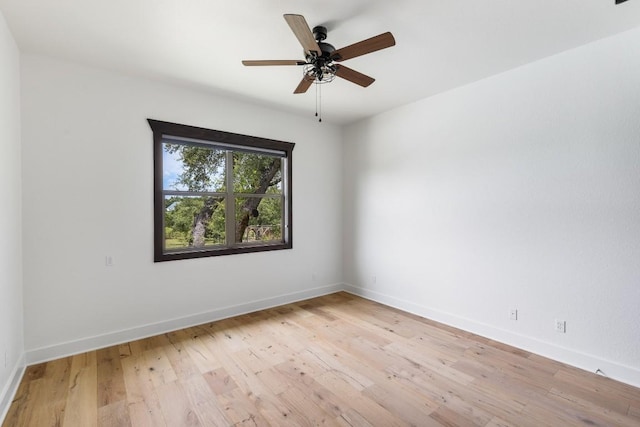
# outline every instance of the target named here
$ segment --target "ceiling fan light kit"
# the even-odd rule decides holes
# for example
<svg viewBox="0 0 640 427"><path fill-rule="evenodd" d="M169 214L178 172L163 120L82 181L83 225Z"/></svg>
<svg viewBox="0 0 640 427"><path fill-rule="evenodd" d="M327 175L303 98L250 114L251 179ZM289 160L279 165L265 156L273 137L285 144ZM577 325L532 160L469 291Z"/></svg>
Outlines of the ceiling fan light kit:
<svg viewBox="0 0 640 427"><path fill-rule="evenodd" d="M334 80L336 76L366 88L373 83L376 79L337 63L342 61L350 59L390 47L395 45L395 39L391 33L387 32L336 50L334 46L323 41L327 38L327 28L323 26L315 26L312 31L303 16L294 14L285 14L284 18L304 49L305 60L245 60L241 62L246 66L269 66L294 65L303 67L303 75L302 79L294 91L294 94L306 93L311 85L328 83Z"/></svg>

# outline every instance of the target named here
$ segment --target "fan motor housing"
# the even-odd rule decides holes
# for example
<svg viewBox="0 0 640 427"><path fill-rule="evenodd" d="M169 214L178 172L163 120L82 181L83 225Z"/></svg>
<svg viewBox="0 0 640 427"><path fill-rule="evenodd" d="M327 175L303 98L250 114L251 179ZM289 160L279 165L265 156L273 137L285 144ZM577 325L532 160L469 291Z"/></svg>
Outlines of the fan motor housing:
<svg viewBox="0 0 640 427"><path fill-rule="evenodd" d="M327 35L327 28L323 26L315 26L312 31L315 39L318 43L326 39Z"/></svg>
<svg viewBox="0 0 640 427"><path fill-rule="evenodd" d="M336 50L334 46L328 43L320 42L318 44L321 49L323 57L327 58Z"/></svg>
<svg viewBox="0 0 640 427"><path fill-rule="evenodd" d="M323 26L315 26L312 31L314 37L318 44L321 50L321 55L318 55L326 60L328 60L331 54L336 50L334 46L328 43L323 42L327 36L327 28Z"/></svg>
<svg viewBox="0 0 640 427"><path fill-rule="evenodd" d="M324 63L327 63L332 61L330 57L332 53L336 50L334 46L328 43L320 42L318 44L321 50L321 55L316 56L316 55L310 53L306 55L306 59L308 63L314 63L320 60Z"/></svg>

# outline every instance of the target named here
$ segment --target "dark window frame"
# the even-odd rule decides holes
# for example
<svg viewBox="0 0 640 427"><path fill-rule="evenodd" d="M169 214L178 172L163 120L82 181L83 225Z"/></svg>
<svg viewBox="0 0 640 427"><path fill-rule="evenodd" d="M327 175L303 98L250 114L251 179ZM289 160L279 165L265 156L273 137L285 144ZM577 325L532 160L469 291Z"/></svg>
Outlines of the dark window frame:
<svg viewBox="0 0 640 427"><path fill-rule="evenodd" d="M248 253L292 249L292 152L295 144L287 142L179 124L151 119L147 119L153 133L154 169L154 262ZM238 147L238 151L242 151L242 147L278 151L284 153L283 158L286 165L286 170L282 177L286 180L283 186L285 201L285 226L282 232L283 241L276 243L258 243L254 245L229 246L197 249L188 249L178 252L164 252L164 205L163 182L163 141L164 137L176 137L228 145L234 147Z"/></svg>

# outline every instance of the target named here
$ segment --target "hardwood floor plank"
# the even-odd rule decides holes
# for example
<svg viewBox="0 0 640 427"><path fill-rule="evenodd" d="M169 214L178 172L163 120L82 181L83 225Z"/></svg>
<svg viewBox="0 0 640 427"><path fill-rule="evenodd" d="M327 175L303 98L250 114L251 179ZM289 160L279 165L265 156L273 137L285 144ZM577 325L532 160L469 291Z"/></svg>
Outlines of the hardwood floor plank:
<svg viewBox="0 0 640 427"><path fill-rule="evenodd" d="M177 332L171 332L158 337L158 344L164 352L171 366L176 377L180 380L185 380L194 376L198 376L202 375L200 371L190 356L187 350L188 340L181 338L181 334Z"/></svg>
<svg viewBox="0 0 640 427"><path fill-rule="evenodd" d="M127 394L127 400L131 422L132 426L167 426L160 407L160 403L147 369L143 362L143 358L141 354L140 356L132 356L122 359L122 364L125 381L125 387Z"/></svg>
<svg viewBox="0 0 640 427"><path fill-rule="evenodd" d="M221 367L220 363L210 351L205 342L207 340L200 337L200 331L195 328L191 328L185 332L190 332L191 339L183 335L187 353L201 374L212 371Z"/></svg>
<svg viewBox="0 0 640 427"><path fill-rule="evenodd" d="M513 424L503 420L498 417L495 417L487 423L485 427L518 427L518 425L517 424Z"/></svg>
<svg viewBox="0 0 640 427"><path fill-rule="evenodd" d="M337 425L335 417L329 414L316 404L316 401L309 396L305 386L304 388L290 387L278 396L293 412L298 414L300 419L305 419L302 425L311 426L332 426Z"/></svg>
<svg viewBox="0 0 640 427"><path fill-rule="evenodd" d="M639 403L637 407L634 403L633 405L631 405L628 411L628 414L629 416L637 419L640 426L640 405Z"/></svg>
<svg viewBox="0 0 640 427"><path fill-rule="evenodd" d="M113 346L96 352L97 360L98 405L98 408L120 402L126 399L126 393L124 379L121 362L120 352L118 347Z"/></svg>
<svg viewBox="0 0 640 427"><path fill-rule="evenodd" d="M178 378L171 363L162 347L159 347L148 350L143 353L141 363L144 363L149 374L151 381L156 388L161 385L174 383Z"/></svg>
<svg viewBox="0 0 640 427"><path fill-rule="evenodd" d="M181 384L177 382L170 382L161 384L155 387L158 397L159 405L167 425L170 426L181 426L190 427L201 426L205 425L201 421L196 411L190 401Z"/></svg>
<svg viewBox="0 0 640 427"><path fill-rule="evenodd" d="M334 393L314 380L309 386L306 392L308 397L313 400L314 403L336 419L342 416L349 408L348 404L339 396Z"/></svg>
<svg viewBox="0 0 640 427"><path fill-rule="evenodd" d="M406 424L376 402L362 395L359 390L354 388L347 382L333 372L326 372L317 378L318 382L325 387L341 397L347 406L351 408L370 423L375 425L396 426L401 426Z"/></svg>
<svg viewBox="0 0 640 427"><path fill-rule="evenodd" d="M117 347L121 358L131 356L131 351L130 344L128 343L123 343L125 344L118 345Z"/></svg>
<svg viewBox="0 0 640 427"><path fill-rule="evenodd" d="M363 372L370 374L371 372L368 368L362 369L357 368L362 367L362 363L345 352L340 352L331 345L323 345L313 344L298 355L308 366L316 366L316 370L320 373L324 372L331 371L338 375L357 389L362 390L374 384L374 380L360 373ZM384 373L380 371L378 376L384 376Z"/></svg>
<svg viewBox="0 0 640 427"><path fill-rule="evenodd" d="M71 366L71 358L65 358L48 362L43 381L43 388L47 390L48 405L46 405L47 414L46 419L48 425L61 425L62 419L62 415L66 407L66 403L69 391L69 386Z"/></svg>
<svg viewBox="0 0 640 427"><path fill-rule="evenodd" d="M595 400L605 403L607 407L615 407L616 410L626 412L632 402L628 397L628 393L616 383L605 377L598 376L594 374L592 378L586 379L583 373L576 370L560 369L554 376L554 387L567 391L567 392L584 398L587 400Z"/></svg>
<svg viewBox="0 0 640 427"><path fill-rule="evenodd" d="M181 383L189 402L204 426L210 426L225 425L229 424L229 420L224 417L224 412L220 406L216 397L216 393L212 389L204 376L193 376L182 382Z"/></svg>
<svg viewBox="0 0 640 427"><path fill-rule="evenodd" d="M374 425L370 423L363 417L358 413L352 409L349 409L339 417L335 418L339 425L347 427L373 427Z"/></svg>
<svg viewBox="0 0 640 427"><path fill-rule="evenodd" d="M87 426L85 427L97 426L97 396L98 392L97 385L97 368L96 351L76 355L72 357L70 376L71 377L62 426Z"/></svg>
<svg viewBox="0 0 640 427"><path fill-rule="evenodd" d="M232 377L228 374L224 368L219 368L219 369L205 373L203 377L210 387L214 394L221 394L229 392L238 387Z"/></svg>
<svg viewBox="0 0 640 427"><path fill-rule="evenodd" d="M478 422L466 417L465 415L447 406L442 406L428 416L429 418L437 422L437 425L449 427L471 427L481 425L483 426L489 423L487 420Z"/></svg>
<svg viewBox="0 0 640 427"><path fill-rule="evenodd" d="M489 427L600 426L640 426L640 389L402 311L342 292L205 324L28 367L2 426L6 427L93 426L305 426L310 425L363 426L485 426Z"/></svg>
<svg viewBox="0 0 640 427"><path fill-rule="evenodd" d="M222 394L217 396L221 406L224 410L225 417L230 421L230 425L243 425L268 426L269 424L264 418L256 406L254 400L247 398L247 394L245 394L239 389L235 389L230 392Z"/></svg>
<svg viewBox="0 0 640 427"><path fill-rule="evenodd" d="M365 389L362 394L378 404L408 424L418 426L425 425L425 417L431 414L431 409L426 401L422 401L407 393L403 393L399 387L385 387L385 385L373 384Z"/></svg>
<svg viewBox="0 0 640 427"><path fill-rule="evenodd" d="M551 427L558 426L582 426L587 425L599 427L603 427L607 424L602 424L592 419L586 414L579 411L567 404L564 404L545 397L540 397L538 400L529 402L523 410L522 415L523 419L532 421L534 425Z"/></svg>
<svg viewBox="0 0 640 427"><path fill-rule="evenodd" d="M128 408L125 401L122 400L117 402L104 405L98 408L98 425L102 427L130 427L131 423Z"/></svg>
<svg viewBox="0 0 640 427"><path fill-rule="evenodd" d="M45 397L47 393L46 385L42 379L30 380L26 374L25 375L27 382L18 392L19 393L14 401L17 405L16 409L11 408L3 424L4 427L15 425L17 426L42 425L50 420L46 417L47 407ZM54 420L61 426L59 414Z"/></svg>
<svg viewBox="0 0 640 427"><path fill-rule="evenodd" d="M404 343L393 343L385 347L385 350L389 350L400 356L413 365L417 367L424 367L435 372L439 372L443 376L462 385L466 385L472 382L476 378L458 370L453 367L454 361L447 361L435 354L428 352L420 352L409 346Z"/></svg>
<svg viewBox="0 0 640 427"><path fill-rule="evenodd" d="M589 418L597 420L604 425L629 426L637 425L637 421L630 420L624 415L626 411L620 412L608 405L609 401L595 400L586 400L576 395L561 391L556 389L552 389L548 396L551 399L556 400L562 404L576 408L582 413L589 416ZM605 406L610 409L605 409Z"/></svg>

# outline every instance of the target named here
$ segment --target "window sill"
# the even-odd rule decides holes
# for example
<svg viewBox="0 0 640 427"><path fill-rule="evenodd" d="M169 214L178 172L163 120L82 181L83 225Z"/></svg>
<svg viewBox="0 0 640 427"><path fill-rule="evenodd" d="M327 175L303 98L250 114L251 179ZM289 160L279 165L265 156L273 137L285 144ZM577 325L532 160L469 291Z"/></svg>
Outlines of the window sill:
<svg viewBox="0 0 640 427"><path fill-rule="evenodd" d="M236 247L208 248L201 250L195 250L191 249L182 251L178 250L156 254L154 258L154 262L159 262L177 260L208 257L229 255L261 252L290 249L292 248L291 243L279 243L275 244L271 243L265 243L263 244L241 245Z"/></svg>

